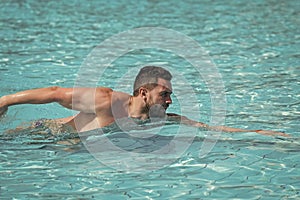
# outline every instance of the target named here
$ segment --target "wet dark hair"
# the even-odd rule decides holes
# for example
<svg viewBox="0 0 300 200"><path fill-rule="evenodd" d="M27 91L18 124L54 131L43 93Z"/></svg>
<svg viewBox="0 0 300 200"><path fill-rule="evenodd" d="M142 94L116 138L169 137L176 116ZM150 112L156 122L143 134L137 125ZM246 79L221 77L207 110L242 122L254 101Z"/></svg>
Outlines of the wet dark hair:
<svg viewBox="0 0 300 200"><path fill-rule="evenodd" d="M172 77L171 73L167 70L161 67L153 66L146 66L141 69L136 77L134 84L133 90L133 94L134 96L138 96L140 87L144 87L150 90L157 86L157 81L159 77L168 81L171 81Z"/></svg>

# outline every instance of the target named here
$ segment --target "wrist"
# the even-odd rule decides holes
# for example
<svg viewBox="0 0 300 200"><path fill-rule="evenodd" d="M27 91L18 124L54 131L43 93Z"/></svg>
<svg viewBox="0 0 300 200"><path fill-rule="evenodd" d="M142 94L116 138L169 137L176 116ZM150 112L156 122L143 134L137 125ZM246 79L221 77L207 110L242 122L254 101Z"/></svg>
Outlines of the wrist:
<svg viewBox="0 0 300 200"><path fill-rule="evenodd" d="M7 100L7 96L4 96L0 97L0 108L3 107L8 107L9 105Z"/></svg>

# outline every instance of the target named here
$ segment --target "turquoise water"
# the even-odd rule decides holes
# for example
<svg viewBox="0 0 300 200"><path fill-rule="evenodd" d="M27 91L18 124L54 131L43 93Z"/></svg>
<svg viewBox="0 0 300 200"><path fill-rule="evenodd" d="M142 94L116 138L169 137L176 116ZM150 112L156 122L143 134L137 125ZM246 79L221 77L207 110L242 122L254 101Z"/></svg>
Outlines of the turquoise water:
<svg viewBox="0 0 300 200"><path fill-rule="evenodd" d="M51 86L73 87L82 64L93 49L106 39L121 32L140 27L163 27L177 31L188 36L198 42L208 53L222 76L226 95L226 125L242 128L284 131L291 134L291 138L275 138L249 133L234 134L224 133L219 137L215 146L206 156L200 158L199 153L208 133L185 126L182 137L188 137L192 132L196 135L186 151L180 156L175 154L165 158L163 154L158 156L160 164L171 159L171 163L152 171L149 167L155 159L151 153L162 145L166 145L178 131L179 125L167 125L160 132L161 136L150 140L140 140L124 137L120 131L108 130L113 145L145 157L139 171L123 165L124 171L115 168L116 164L124 159L120 153L102 150L100 157L90 153L83 143L70 146L54 143L73 135L57 137L40 136L26 131L7 136L4 131L38 118L55 118L69 116L73 113L54 104L44 105L25 105L12 107L5 118L0 120L0 160L0 199L164 199L299 199L300 172L299 167L299 131L300 95L299 36L300 2L293 0L280 2L276 1L256 1L181 1L124 1L112 2L104 1L74 2L64 1L41 2L35 1L4 1L0 3L0 37L1 41L0 54L0 96L26 89ZM174 71L188 80L196 95L196 100L190 97L182 82L174 80L174 105L169 108L171 112L181 113L180 106L180 97L175 93L186 94L184 102L192 107L187 113L190 118L209 123L211 118L211 94L203 78L193 71L191 65L182 58L171 53L153 49L132 51L115 61L108 70L115 72L105 74L98 84L116 88L120 87L130 93L130 80L122 84L116 82L133 66L142 65L149 62L172 66ZM103 141L106 137L90 136L88 142ZM159 128L150 128L145 132L154 133ZM199 105L200 117L195 112L195 105Z"/></svg>

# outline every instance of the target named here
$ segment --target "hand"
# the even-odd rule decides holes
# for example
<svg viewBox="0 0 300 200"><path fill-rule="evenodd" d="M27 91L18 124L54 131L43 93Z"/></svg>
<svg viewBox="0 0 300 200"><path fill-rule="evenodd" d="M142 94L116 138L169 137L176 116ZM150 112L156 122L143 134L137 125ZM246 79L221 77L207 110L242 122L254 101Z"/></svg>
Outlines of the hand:
<svg viewBox="0 0 300 200"><path fill-rule="evenodd" d="M292 137L291 136L285 133L281 132L274 131L264 130L256 130L255 132L262 135L275 136Z"/></svg>
<svg viewBox="0 0 300 200"><path fill-rule="evenodd" d="M0 107L0 117L1 117L7 112L8 108L8 106L2 106L4 107Z"/></svg>

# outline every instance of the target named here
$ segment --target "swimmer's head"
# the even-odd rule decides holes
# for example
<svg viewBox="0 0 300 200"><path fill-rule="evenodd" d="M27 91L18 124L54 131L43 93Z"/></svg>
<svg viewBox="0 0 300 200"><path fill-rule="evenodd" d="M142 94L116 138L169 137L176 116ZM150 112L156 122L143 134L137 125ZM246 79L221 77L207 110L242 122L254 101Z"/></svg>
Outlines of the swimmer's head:
<svg viewBox="0 0 300 200"><path fill-rule="evenodd" d="M153 66L146 66L141 69L136 77L134 84L133 91L133 96L137 96L139 94L139 90L141 87L145 87L147 89L151 90L158 85L157 84L159 78L169 81L171 81L172 77L171 73L167 70L161 67Z"/></svg>

